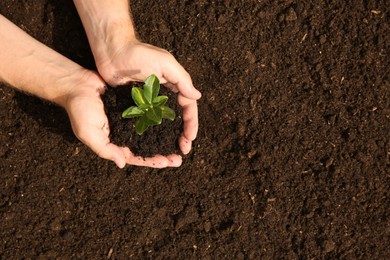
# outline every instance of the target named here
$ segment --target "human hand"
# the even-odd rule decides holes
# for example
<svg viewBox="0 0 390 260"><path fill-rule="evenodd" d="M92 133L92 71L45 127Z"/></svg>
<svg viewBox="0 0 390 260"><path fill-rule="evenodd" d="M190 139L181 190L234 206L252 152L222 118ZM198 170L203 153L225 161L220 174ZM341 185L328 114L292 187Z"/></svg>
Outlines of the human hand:
<svg viewBox="0 0 390 260"><path fill-rule="evenodd" d="M101 96L104 92L105 88L105 82L95 73L88 71L80 81L69 93L64 106L69 116L73 131L80 141L87 145L91 149L99 156L105 159L114 161L118 167L123 168L126 164L140 166L146 166L155 168L176 167L180 166L182 162L181 156L177 155L164 156L159 155L149 158L143 158L139 156L135 156L128 147L120 147L110 142L109 135L110 131L107 117L104 111L104 105Z"/></svg>
<svg viewBox="0 0 390 260"><path fill-rule="evenodd" d="M108 120L104 112L104 106L100 96L104 91L105 83L98 74L84 68L37 41L4 17L0 15L0 49L5 51L0 51L0 80L8 83L17 89L37 96L41 98L57 104L65 108L69 116L75 135L101 157L115 162L119 167L123 167L127 164L159 168L180 166L182 162L181 156L177 155L164 156L158 155L151 158L144 158L134 155L129 148L121 147L111 143L109 139L109 127ZM109 1L93 1L90 3L116 3Z"/></svg>
<svg viewBox="0 0 390 260"><path fill-rule="evenodd" d="M159 78L160 82L174 92L178 94L178 103L183 109L183 132L179 140L179 146L183 154L188 154L192 146L192 141L196 138L198 130L198 115L197 100L201 97L201 93L194 88L190 75L187 72L168 51L156 47L133 39L120 47L112 49L108 52L102 58L95 54L96 64L99 72L103 79L112 86L122 85L134 81L144 81L149 75L154 74Z"/></svg>

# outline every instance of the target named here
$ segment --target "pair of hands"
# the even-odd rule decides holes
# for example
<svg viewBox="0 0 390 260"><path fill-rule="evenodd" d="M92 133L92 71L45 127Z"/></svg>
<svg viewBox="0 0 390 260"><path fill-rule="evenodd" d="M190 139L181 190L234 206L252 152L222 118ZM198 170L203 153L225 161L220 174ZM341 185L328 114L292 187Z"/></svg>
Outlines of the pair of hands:
<svg viewBox="0 0 390 260"><path fill-rule="evenodd" d="M162 84L178 94L177 101L183 109L183 132L179 140L179 146L183 154L188 154L192 146L192 142L196 137L198 129L198 119L197 100L201 97L201 93L194 88L190 76L171 54L165 50L137 41L131 41L116 50L112 50L111 55L103 60L95 60L99 74L88 70L79 84L73 88L67 98L65 108L68 113L75 136L102 158L114 161L118 167L123 168L125 164L158 168L171 167L179 167L182 163L182 156L175 154L165 156L159 155L149 158L144 158L134 155L128 147L120 147L110 142L109 135L110 131L109 124L100 95L104 93L106 82L113 87L133 81L143 81L150 75L154 73L159 79Z"/></svg>

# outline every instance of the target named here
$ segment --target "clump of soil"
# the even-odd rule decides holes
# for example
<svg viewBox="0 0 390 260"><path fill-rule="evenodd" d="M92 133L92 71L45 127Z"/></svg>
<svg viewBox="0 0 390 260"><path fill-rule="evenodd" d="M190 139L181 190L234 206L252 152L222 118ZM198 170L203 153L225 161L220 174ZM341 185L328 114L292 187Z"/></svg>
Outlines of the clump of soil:
<svg viewBox="0 0 390 260"><path fill-rule="evenodd" d="M102 97L105 107L106 112L110 125L110 138L112 142L120 146L128 146L132 152L143 157L151 157L157 154L166 155L174 153L179 154L178 140L181 134L183 128L182 113L180 106L176 105L175 95L162 87L159 94L168 96L167 106L175 110L177 117L174 121L163 119L163 122L159 125L150 127L141 135L136 134L134 125L137 118L127 119L121 117L122 112L130 106L134 105L131 95L131 86L122 86L114 88L108 88Z"/></svg>

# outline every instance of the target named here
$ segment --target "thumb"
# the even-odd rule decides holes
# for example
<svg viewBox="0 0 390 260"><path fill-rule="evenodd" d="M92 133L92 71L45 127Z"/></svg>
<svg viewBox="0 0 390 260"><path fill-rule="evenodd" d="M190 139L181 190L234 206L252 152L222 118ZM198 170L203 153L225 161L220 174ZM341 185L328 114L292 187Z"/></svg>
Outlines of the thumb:
<svg viewBox="0 0 390 260"><path fill-rule="evenodd" d="M79 139L84 143L94 152L101 158L110 160L114 162L119 168L124 168L126 164L125 152L124 149L110 142L109 138L103 130L99 130L95 131L95 132L91 131L86 135L80 137Z"/></svg>
<svg viewBox="0 0 390 260"><path fill-rule="evenodd" d="M124 154L123 148L117 146L111 143L107 143L103 148L102 146L103 150L98 151L97 153L99 157L113 161L120 169L124 168L126 164L125 152Z"/></svg>

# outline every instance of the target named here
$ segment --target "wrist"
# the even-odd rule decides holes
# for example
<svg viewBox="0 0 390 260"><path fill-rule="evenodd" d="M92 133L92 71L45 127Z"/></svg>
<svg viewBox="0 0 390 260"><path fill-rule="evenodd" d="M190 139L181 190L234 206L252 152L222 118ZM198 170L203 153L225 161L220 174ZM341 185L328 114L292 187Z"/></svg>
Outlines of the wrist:
<svg viewBox="0 0 390 260"><path fill-rule="evenodd" d="M114 55L123 45L133 41L137 41L133 23L129 8L129 4L127 0L115 1L106 1L84 0L74 0L74 2L86 32L95 60L97 64Z"/></svg>
<svg viewBox="0 0 390 260"><path fill-rule="evenodd" d="M122 49L129 44L138 42L136 35L131 22L124 19L113 19L109 18L103 22L102 26L98 30L100 31L95 34L98 37L89 37L91 47L95 60L97 66L110 60Z"/></svg>
<svg viewBox="0 0 390 260"><path fill-rule="evenodd" d="M105 87L105 83L97 73L86 69L82 69L73 75L72 78L69 78L66 84L66 93L56 103L68 110L72 103L75 98L79 98L95 96L99 96L103 94Z"/></svg>
<svg viewBox="0 0 390 260"><path fill-rule="evenodd" d="M0 16L0 50L7 50L0 52L0 80L10 85L19 90L39 97L62 106L66 106L66 101L69 95L75 87L89 77L90 72L84 68L58 53L39 42L27 34L18 27L4 17Z"/></svg>

